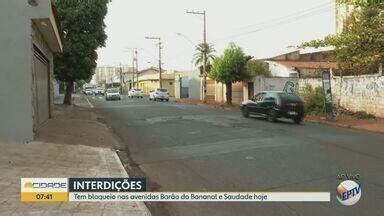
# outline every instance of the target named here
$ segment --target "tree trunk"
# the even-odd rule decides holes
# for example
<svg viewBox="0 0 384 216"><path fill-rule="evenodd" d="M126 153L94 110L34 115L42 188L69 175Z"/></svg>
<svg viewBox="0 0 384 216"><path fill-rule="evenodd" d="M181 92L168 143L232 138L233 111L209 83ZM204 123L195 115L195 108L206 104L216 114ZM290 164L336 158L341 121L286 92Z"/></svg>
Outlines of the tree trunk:
<svg viewBox="0 0 384 216"><path fill-rule="evenodd" d="M72 103L72 94L74 86L74 85L73 81L69 81L67 82L66 83L65 95L64 99L63 104L71 105Z"/></svg>
<svg viewBox="0 0 384 216"><path fill-rule="evenodd" d="M232 103L232 83L228 82L230 83L226 83L226 98L227 104L231 105Z"/></svg>

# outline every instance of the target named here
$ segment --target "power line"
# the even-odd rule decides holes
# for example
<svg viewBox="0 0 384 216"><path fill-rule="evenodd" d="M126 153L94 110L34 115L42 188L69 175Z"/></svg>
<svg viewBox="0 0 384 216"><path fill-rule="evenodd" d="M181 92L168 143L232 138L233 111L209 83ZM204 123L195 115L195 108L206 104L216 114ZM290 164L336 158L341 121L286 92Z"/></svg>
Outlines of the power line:
<svg viewBox="0 0 384 216"><path fill-rule="evenodd" d="M273 23L268 26L263 27L253 30L245 32L240 33L226 37L217 39L216 41L222 40L231 39L246 35L261 31L267 29L290 23L295 22L302 19L309 17L327 12L330 12L330 7L326 7L328 8L323 8L319 10L315 11L314 11L311 13L307 13L299 15L300 16L293 17L290 19L283 20L275 23Z"/></svg>
<svg viewBox="0 0 384 216"><path fill-rule="evenodd" d="M257 23L255 24L251 24L241 27L239 27L231 29L232 30L238 30L253 27L265 24L269 24L267 23L278 21L282 19L286 19L292 17L294 17L303 13L307 13L311 11L321 9L325 7L323 6L327 6L324 8L331 6L328 4L333 4L333 2L328 2L328 3L324 3L311 8L309 8L292 13L281 17L275 18Z"/></svg>

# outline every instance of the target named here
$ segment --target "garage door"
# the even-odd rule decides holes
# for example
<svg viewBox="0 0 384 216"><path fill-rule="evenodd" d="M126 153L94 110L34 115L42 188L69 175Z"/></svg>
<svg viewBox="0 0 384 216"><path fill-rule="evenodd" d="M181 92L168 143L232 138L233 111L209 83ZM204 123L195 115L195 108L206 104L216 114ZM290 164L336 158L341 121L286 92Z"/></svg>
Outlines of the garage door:
<svg viewBox="0 0 384 216"><path fill-rule="evenodd" d="M39 126L46 121L49 117L49 64L47 59L38 48L34 47L34 52L33 63L35 78L35 87L36 91L35 100L36 105L35 106L35 110L36 122Z"/></svg>

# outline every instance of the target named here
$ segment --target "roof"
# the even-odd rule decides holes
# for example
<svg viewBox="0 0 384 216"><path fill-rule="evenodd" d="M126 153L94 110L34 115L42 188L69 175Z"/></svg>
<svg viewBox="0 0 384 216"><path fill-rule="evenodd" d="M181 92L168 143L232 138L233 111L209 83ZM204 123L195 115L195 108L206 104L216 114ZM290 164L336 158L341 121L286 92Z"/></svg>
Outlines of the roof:
<svg viewBox="0 0 384 216"><path fill-rule="evenodd" d="M157 71L159 71L159 69L155 67L152 67L148 68L138 71L138 73L141 73L152 70ZM164 71L163 69L162 71Z"/></svg>
<svg viewBox="0 0 384 216"><path fill-rule="evenodd" d="M51 2L51 7L53 15L55 19L59 34L60 39L63 43L64 41L64 33L62 28L61 23L59 19L57 10L56 6L52 3Z"/></svg>
<svg viewBox="0 0 384 216"><path fill-rule="evenodd" d="M337 62L329 62L311 61L298 61L280 60L268 60L266 61L275 62L281 64L287 67L305 68L320 69L327 69L332 68L337 69L338 67L338 66Z"/></svg>

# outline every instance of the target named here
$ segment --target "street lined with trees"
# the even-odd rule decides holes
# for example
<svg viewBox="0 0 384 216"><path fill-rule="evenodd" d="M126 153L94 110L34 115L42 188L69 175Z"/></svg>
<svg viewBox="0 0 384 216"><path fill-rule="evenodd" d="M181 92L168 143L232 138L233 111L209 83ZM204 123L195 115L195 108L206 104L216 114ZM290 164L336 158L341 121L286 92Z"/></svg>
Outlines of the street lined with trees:
<svg viewBox="0 0 384 216"><path fill-rule="evenodd" d="M105 42L106 38L104 18L107 13L107 5L109 0L88 1L74 0L57 0L55 3L61 27L64 33L64 43L63 52L56 54L54 60L54 71L56 79L65 83L65 95L63 104L72 104L72 94L74 86L74 82L81 80L90 81L96 67L97 53L97 48L105 46Z"/></svg>

